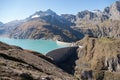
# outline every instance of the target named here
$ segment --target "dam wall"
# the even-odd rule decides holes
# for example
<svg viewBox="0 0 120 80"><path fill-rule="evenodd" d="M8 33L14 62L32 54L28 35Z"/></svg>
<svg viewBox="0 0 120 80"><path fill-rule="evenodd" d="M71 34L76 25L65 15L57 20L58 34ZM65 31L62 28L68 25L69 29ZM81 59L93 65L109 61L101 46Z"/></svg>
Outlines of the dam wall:
<svg viewBox="0 0 120 80"><path fill-rule="evenodd" d="M76 50L78 49L77 45L76 47L66 47L53 50L47 53L46 56L50 57L54 62L59 63L64 61L70 57L71 55L76 54Z"/></svg>

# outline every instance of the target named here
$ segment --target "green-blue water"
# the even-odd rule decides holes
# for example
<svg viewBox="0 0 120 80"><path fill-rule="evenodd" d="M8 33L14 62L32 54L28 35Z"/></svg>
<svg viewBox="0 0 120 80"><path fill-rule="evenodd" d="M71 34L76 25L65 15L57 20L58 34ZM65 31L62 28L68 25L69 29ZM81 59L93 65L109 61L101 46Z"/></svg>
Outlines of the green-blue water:
<svg viewBox="0 0 120 80"><path fill-rule="evenodd" d="M23 49L27 49L39 52L43 54L45 54L50 51L55 49L63 47L64 46L61 46L57 45L55 41L49 40L43 40L39 39L41 40L37 40L23 39L14 39L4 38L0 38L0 41L7 43L7 44L19 46L23 48Z"/></svg>

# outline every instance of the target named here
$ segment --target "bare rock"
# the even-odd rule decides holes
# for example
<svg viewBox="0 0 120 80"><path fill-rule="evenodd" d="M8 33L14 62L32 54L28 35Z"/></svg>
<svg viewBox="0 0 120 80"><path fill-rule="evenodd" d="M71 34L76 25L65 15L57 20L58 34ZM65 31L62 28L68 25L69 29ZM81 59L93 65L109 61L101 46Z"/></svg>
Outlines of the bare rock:
<svg viewBox="0 0 120 80"><path fill-rule="evenodd" d="M79 57L77 61L76 59L75 75L80 78L84 78L89 80L93 79L102 80L108 80L111 78L107 78L111 76L108 74L112 74L114 75L113 78L111 77L114 80L114 79L119 80L119 76L116 75L120 74L120 70L119 57L120 49L119 51L120 45L120 41L119 39L103 38L98 39L94 38L88 38L87 36L85 40L84 38L84 41L77 42L77 44L83 44L83 49L78 49L78 55ZM90 74L89 71L92 71ZM97 74L102 74L100 75ZM90 76L91 74L91 78ZM80 74L82 75L79 75Z"/></svg>

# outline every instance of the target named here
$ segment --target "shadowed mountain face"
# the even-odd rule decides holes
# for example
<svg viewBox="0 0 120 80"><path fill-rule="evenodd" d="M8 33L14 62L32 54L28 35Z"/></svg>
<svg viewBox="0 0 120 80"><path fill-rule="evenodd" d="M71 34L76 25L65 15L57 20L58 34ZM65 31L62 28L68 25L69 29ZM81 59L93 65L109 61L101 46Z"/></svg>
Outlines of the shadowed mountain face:
<svg viewBox="0 0 120 80"><path fill-rule="evenodd" d="M25 50L19 47L7 45L7 44L0 42L0 80L77 80L77 79L70 75L66 73L62 70L61 69L56 67L50 59L43 55L39 53L27 50Z"/></svg>

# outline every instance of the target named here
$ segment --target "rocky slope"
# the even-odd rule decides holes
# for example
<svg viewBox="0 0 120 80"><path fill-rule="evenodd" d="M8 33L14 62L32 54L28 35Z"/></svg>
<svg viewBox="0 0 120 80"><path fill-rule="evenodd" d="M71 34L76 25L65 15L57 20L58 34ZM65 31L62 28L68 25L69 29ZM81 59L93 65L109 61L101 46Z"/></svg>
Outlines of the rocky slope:
<svg viewBox="0 0 120 80"><path fill-rule="evenodd" d="M0 42L0 80L77 80L77 79L70 75L66 73L62 70L58 68L54 65L50 59L43 55L39 53L27 50L25 50L19 47L7 45L7 44Z"/></svg>
<svg viewBox="0 0 120 80"><path fill-rule="evenodd" d="M0 27L0 35L2 35L6 36L7 35L8 36L13 30L21 25L25 20L17 20L13 21L6 23Z"/></svg>
<svg viewBox="0 0 120 80"><path fill-rule="evenodd" d="M78 78L84 80L119 80L120 78L120 47L120 39L104 38L106 37L102 38L98 38L100 39L95 38L85 37L84 39L77 42L76 45L80 45L84 46L82 48L78 48L77 52L65 61L60 64L58 64L69 73L72 74Z"/></svg>
<svg viewBox="0 0 120 80"><path fill-rule="evenodd" d="M120 38L120 23L119 25L120 21L120 20L107 20L101 23L94 24L89 22L83 22L83 26L85 27L74 27L74 29L84 34L88 34L89 36L98 37L96 38L104 37L119 38Z"/></svg>
<svg viewBox="0 0 120 80"><path fill-rule="evenodd" d="M68 15L70 14L63 15L63 17L72 22L76 25L74 26L70 26L74 29L84 34L87 34L94 37L100 37L107 36L116 38L120 38L119 24L120 20L120 1L115 1L117 2L114 2L111 6L107 7L102 11L98 10L90 11L87 10L79 12L77 15Z"/></svg>
<svg viewBox="0 0 120 80"><path fill-rule="evenodd" d="M79 77L79 73L81 73L81 78L91 78L99 80L111 80L109 79L115 80L119 80L120 76L119 78L120 72L120 67L119 69L120 65L119 61L120 59L119 57L120 53L120 39L103 38L98 39L92 38L88 38L88 37L82 41L81 41L76 44L82 44L84 47L82 49L78 49L78 60L76 60L75 75Z"/></svg>
<svg viewBox="0 0 120 80"><path fill-rule="evenodd" d="M62 27L58 25L55 25L51 23L49 23L45 21L42 20L44 19L38 18L34 18L36 19L29 20L21 25L21 26L18 27L11 32L10 37L17 38L27 39L25 38L30 39L42 39L40 38L45 39L47 39L58 40L70 42L71 41L76 41L82 38L83 38L84 35L79 32L76 31L66 26L67 27Z"/></svg>

